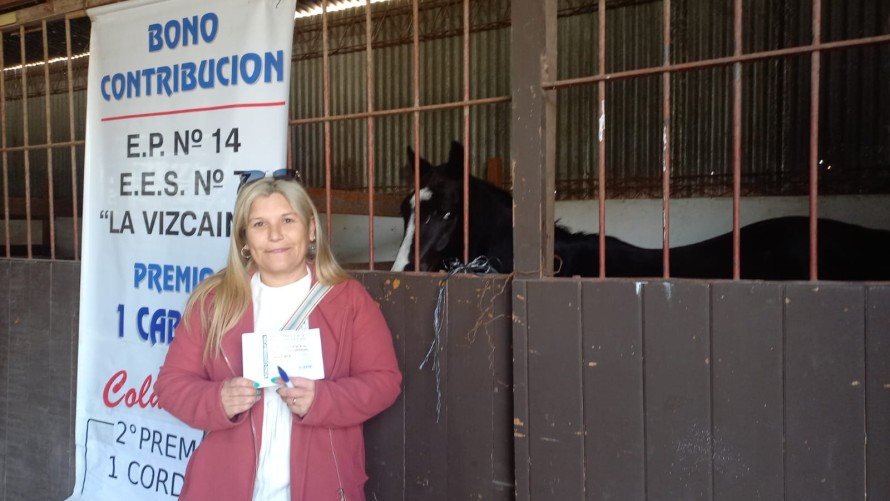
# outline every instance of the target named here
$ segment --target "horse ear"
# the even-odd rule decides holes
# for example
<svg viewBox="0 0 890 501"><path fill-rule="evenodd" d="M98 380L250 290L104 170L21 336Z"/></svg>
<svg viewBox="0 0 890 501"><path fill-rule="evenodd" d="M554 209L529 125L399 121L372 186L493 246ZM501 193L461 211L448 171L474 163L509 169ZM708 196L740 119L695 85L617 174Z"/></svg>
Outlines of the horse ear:
<svg viewBox="0 0 890 501"><path fill-rule="evenodd" d="M464 153L463 145L457 141L452 141L449 153L448 163L447 165L446 174L455 179L462 179L463 175Z"/></svg>
<svg viewBox="0 0 890 501"><path fill-rule="evenodd" d="M450 147L448 163L453 165L456 164L463 164L464 150L463 145L457 141L452 141Z"/></svg>
<svg viewBox="0 0 890 501"><path fill-rule="evenodd" d="M415 151L409 145L406 149L406 157L407 161L402 170L402 178L413 183L414 177ZM420 176L421 186L425 186L426 182L432 170L432 165L427 161L421 157L420 160Z"/></svg>

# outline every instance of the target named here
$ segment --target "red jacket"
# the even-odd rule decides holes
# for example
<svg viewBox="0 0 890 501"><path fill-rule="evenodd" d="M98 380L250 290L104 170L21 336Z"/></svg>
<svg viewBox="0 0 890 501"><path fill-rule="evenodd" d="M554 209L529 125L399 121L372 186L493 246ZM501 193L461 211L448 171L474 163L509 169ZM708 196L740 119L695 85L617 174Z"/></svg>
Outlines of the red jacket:
<svg viewBox="0 0 890 501"><path fill-rule="evenodd" d="M338 490L342 484L348 501L364 500L365 458L362 423L390 406L400 392L401 376L395 356L391 334L378 307L360 283L351 279L334 287L309 316L309 327L320 329L326 379L317 381L314 402L303 419L294 414L291 435L291 501L339 500ZM190 459L180 497L181 501L238 500L251 501L262 435L263 401L258 402L248 411L230 420L225 415L220 397L223 381L242 374L241 333L254 331L252 303L236 326L223 337L222 346L225 357L215 357L203 364L204 335L200 335L200 314L190 315L191 333L186 333L184 324L178 327L155 385L160 406L190 426L206 431L204 439Z"/></svg>

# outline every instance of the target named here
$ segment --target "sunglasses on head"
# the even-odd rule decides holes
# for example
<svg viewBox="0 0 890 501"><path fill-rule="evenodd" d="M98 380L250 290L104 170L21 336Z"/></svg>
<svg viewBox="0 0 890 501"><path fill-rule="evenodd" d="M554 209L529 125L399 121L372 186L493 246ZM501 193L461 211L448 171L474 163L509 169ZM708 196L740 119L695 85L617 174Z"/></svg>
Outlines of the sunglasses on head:
<svg viewBox="0 0 890 501"><path fill-rule="evenodd" d="M293 170L284 168L271 171L251 170L237 171L233 172L241 178L237 189L238 192L244 186L264 178L268 175L277 180L283 180L296 181L302 183L302 179L298 170Z"/></svg>

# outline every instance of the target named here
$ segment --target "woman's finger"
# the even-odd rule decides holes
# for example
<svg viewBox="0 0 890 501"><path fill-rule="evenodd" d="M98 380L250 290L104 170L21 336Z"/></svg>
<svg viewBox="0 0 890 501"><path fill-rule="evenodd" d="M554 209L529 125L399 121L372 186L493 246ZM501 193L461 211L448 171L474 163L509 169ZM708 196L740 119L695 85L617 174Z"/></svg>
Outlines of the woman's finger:
<svg viewBox="0 0 890 501"><path fill-rule="evenodd" d="M280 388L277 390L282 399L291 411L302 418L309 410L314 400L315 392L315 381L303 378L296 378L290 378L294 388Z"/></svg>
<svg viewBox="0 0 890 501"><path fill-rule="evenodd" d="M247 410L260 399L262 390L252 381L244 378L232 378L224 382L221 391L221 399L224 410L229 419Z"/></svg>

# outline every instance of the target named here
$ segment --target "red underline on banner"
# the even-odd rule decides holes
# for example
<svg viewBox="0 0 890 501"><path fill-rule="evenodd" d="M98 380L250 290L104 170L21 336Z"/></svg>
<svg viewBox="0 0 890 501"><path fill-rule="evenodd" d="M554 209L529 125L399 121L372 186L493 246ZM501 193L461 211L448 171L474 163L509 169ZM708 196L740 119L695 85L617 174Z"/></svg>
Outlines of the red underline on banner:
<svg viewBox="0 0 890 501"><path fill-rule="evenodd" d="M278 102L256 103L242 103L226 105L198 108L194 108L156 112L137 114L107 117L101 119L102 122L111 121L158 116L180 114L193 113L209 111L238 108L270 107L283 106L286 104L283 100Z"/></svg>

